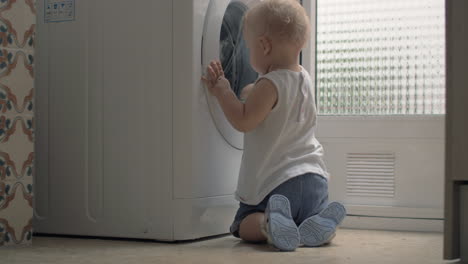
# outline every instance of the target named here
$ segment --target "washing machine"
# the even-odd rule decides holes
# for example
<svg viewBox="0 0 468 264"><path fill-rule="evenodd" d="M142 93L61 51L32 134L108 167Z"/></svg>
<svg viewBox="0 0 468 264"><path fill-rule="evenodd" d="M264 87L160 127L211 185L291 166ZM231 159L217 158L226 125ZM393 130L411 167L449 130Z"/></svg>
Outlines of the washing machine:
<svg viewBox="0 0 468 264"><path fill-rule="evenodd" d="M37 0L38 11L35 72L36 152L35 175L34 229L36 233L152 239L172 241L193 239L227 233L238 206L234 198L243 147L243 135L232 128L224 116L217 102L207 91L199 79L210 60L220 59L237 95L244 86L258 78L248 63L248 53L241 32L242 16L255 1L241 0L136 0L132 1L116 0Z"/></svg>

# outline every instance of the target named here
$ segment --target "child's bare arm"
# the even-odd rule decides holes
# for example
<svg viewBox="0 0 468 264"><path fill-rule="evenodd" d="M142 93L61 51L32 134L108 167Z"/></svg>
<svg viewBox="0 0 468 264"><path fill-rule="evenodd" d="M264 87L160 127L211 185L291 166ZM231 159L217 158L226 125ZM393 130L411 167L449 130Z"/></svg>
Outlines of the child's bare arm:
<svg viewBox="0 0 468 264"><path fill-rule="evenodd" d="M224 77L221 66L219 62L214 62L208 68L209 78L205 77L202 78L212 94L217 98L224 113L228 120L235 129L242 132L248 132L256 128L268 115L276 103L278 97L276 88L272 82L266 79L262 79L255 84L245 104L241 102L230 88L229 82Z"/></svg>
<svg viewBox="0 0 468 264"><path fill-rule="evenodd" d="M278 97L277 91L275 86L270 80L266 79L260 79L255 85L252 90L244 106L244 116L243 131L246 132L250 131L254 129L262 122L263 122L276 104Z"/></svg>
<svg viewBox="0 0 468 264"><path fill-rule="evenodd" d="M244 87L241 92L240 96L240 100L243 102L245 102L247 99L249 95L254 87L254 86L253 82L252 84L249 84Z"/></svg>

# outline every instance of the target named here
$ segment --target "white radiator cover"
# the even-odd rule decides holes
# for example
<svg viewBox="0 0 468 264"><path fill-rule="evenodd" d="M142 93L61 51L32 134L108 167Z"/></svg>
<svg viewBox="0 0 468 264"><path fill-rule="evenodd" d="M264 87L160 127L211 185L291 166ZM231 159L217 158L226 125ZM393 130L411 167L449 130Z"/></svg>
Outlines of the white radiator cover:
<svg viewBox="0 0 468 264"><path fill-rule="evenodd" d="M410 224L401 223L401 228L389 228L389 229L412 230L418 225L414 220L418 219L431 222L422 230L431 231L441 231L443 215L444 161L444 117L401 117L396 116L382 117L349 117L345 116L329 117L319 116L318 121L317 138L324 148L325 155L324 159L330 173L329 190L331 200L343 202L348 210L348 216L362 218L355 221L345 221L344 226L349 227L364 228L366 224L361 225L363 216L368 224L372 222L377 218L391 218L394 223L399 219L411 219ZM387 224L382 224L378 228L383 227Z"/></svg>

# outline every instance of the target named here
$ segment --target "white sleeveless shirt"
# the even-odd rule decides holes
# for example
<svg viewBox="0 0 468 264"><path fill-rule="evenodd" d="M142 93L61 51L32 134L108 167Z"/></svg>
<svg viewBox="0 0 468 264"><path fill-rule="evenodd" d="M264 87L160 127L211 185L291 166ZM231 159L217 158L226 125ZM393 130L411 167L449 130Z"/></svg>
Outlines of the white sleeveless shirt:
<svg viewBox="0 0 468 264"><path fill-rule="evenodd" d="M243 203L251 205L257 205L272 191L281 184L292 178L309 172L318 174L328 179L327 169L322 159L324 149L315 137L316 111L311 78L305 69L301 67L301 72L297 72L283 69L270 72L258 78L257 82L264 78L270 80L276 88L278 96L277 103L262 123L256 129L244 134L244 149L236 194L236 199Z"/></svg>

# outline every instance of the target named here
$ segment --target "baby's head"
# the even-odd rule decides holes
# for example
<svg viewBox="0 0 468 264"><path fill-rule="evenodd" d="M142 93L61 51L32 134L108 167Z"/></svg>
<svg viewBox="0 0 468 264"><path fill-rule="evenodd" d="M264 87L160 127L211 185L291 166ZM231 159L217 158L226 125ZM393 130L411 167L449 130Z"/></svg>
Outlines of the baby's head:
<svg viewBox="0 0 468 264"><path fill-rule="evenodd" d="M297 57L309 38L310 30L310 22L305 10L297 0L264 0L250 9L244 17L244 35L251 53L251 62L256 71L264 74L272 64L282 64L279 60L283 59L286 60Z"/></svg>

